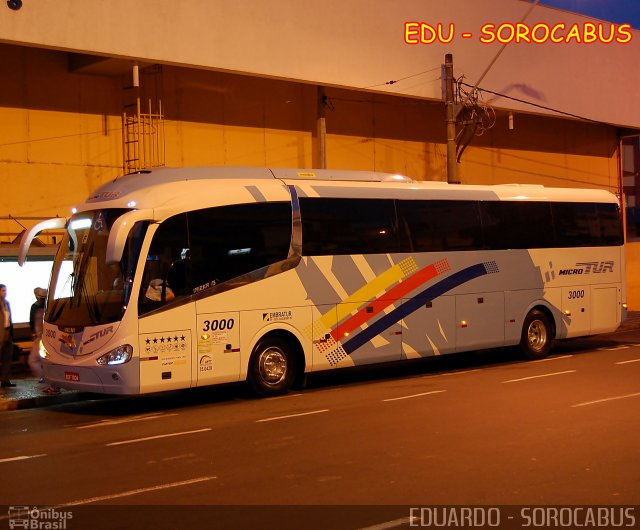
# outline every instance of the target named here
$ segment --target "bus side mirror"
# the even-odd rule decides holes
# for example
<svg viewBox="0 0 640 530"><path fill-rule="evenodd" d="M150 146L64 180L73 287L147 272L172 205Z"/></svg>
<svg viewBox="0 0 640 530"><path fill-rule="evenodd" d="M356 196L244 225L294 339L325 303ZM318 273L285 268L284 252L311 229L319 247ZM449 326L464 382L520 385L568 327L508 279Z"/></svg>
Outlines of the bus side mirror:
<svg viewBox="0 0 640 530"><path fill-rule="evenodd" d="M58 217L50 219L38 223L23 233L19 246L18 261L19 266L23 266L26 259L26 256L33 240L39 233L45 230L64 228L67 220L61 217Z"/></svg>
<svg viewBox="0 0 640 530"><path fill-rule="evenodd" d="M110 230L106 250L105 259L107 264L112 264L119 263L122 257L124 248L129 232L135 223L141 221L154 221L153 209L142 209L140 210L133 210L126 213L119 217L113 224Z"/></svg>

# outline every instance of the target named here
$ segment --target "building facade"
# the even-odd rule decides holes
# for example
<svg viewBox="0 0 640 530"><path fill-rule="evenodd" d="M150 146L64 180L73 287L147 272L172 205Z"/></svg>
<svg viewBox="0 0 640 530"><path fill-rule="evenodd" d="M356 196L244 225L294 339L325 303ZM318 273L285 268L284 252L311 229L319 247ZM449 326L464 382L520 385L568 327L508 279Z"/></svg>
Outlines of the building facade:
<svg viewBox="0 0 640 530"><path fill-rule="evenodd" d="M637 153L621 144L631 144L640 126L640 104L631 89L640 79L634 68L639 49L640 33L630 29L627 43L624 28L519 0L489 2L432 0L323 2L322 11L310 15L308 6L288 0L239 2L190 0L177 4L163 0L100 2L96 0L25 0L18 11L0 5L0 155L0 241L9 247L23 229L42 217L64 216L99 185L139 166L245 165L308 168L363 169L405 174L417 180L447 180L447 136L441 65L447 52L453 55L455 77L461 81L461 99L483 116L475 136L459 122L460 146L470 140L457 165L457 181L476 184L533 183L562 187L594 187L635 198L630 171ZM631 278L640 258L640 245L629 231L630 308L640 309L640 288ZM516 37L504 20L529 29L529 41ZM597 41L588 43L590 24L597 28ZM477 82L487 92L473 93L472 86ZM563 42L551 42L551 30L559 38ZM465 99L469 94L482 96L480 100ZM615 81L624 72L625 84ZM54 233L43 240L53 244Z"/></svg>

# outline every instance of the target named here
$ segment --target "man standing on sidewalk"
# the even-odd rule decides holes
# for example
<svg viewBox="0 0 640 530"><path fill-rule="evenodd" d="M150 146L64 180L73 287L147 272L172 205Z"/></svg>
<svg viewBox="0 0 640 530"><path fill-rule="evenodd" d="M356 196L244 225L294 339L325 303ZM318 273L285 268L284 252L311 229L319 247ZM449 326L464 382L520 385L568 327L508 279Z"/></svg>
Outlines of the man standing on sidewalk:
<svg viewBox="0 0 640 530"><path fill-rule="evenodd" d="M1 370L0 387L15 387L16 385L10 381L12 358L13 360L13 333L10 307L6 297L7 290L5 284L0 284L0 349L2 366Z"/></svg>
<svg viewBox="0 0 640 530"><path fill-rule="evenodd" d="M30 318L29 322L32 335L33 343L29 354L28 361L32 374L38 378L40 383L44 382L42 366L39 353L43 329L43 322L45 303L46 297L48 293L47 289L38 287L33 290L37 300L32 305L30 311Z"/></svg>

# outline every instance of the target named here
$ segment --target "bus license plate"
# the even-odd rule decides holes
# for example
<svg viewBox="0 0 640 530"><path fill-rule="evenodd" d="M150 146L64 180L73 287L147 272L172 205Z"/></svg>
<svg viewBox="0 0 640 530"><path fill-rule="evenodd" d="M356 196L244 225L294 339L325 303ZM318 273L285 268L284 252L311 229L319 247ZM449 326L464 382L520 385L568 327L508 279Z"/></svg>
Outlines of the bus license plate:
<svg viewBox="0 0 640 530"><path fill-rule="evenodd" d="M65 380L70 381L79 381L80 379L80 377L79 373L75 372L65 372Z"/></svg>

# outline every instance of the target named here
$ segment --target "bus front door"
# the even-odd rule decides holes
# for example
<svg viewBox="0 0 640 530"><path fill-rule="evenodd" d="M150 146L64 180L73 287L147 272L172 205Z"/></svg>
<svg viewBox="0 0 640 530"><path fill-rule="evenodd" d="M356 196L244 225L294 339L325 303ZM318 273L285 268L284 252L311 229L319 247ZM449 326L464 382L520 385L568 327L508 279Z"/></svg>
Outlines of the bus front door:
<svg viewBox="0 0 640 530"><path fill-rule="evenodd" d="M187 304L169 311L146 315L139 319L140 373L140 392L144 393L185 388L192 386L192 352L194 338L192 332L195 321L194 309L192 304Z"/></svg>

